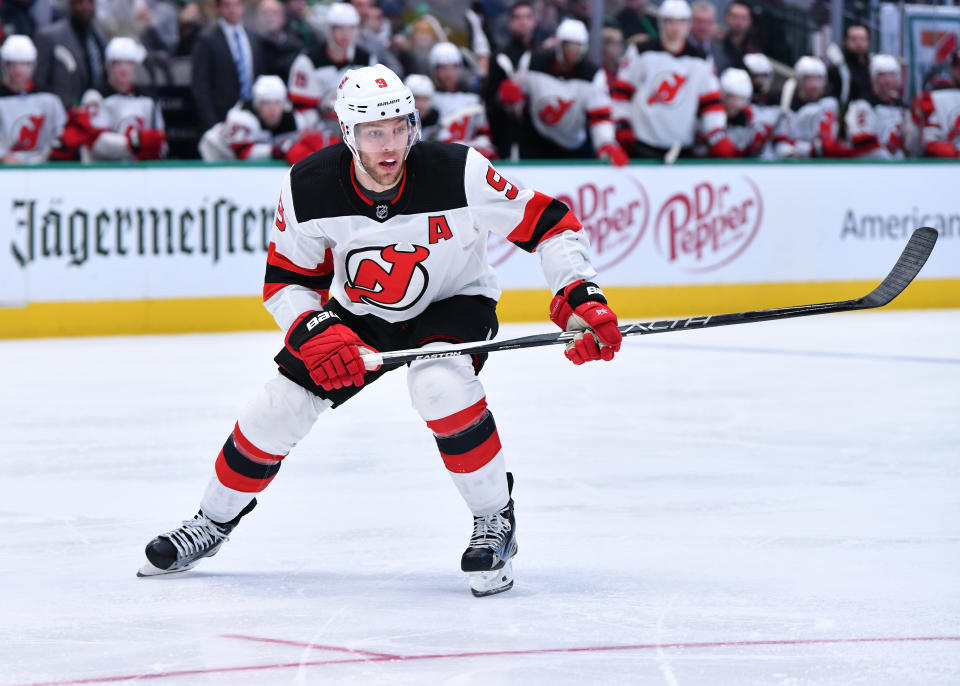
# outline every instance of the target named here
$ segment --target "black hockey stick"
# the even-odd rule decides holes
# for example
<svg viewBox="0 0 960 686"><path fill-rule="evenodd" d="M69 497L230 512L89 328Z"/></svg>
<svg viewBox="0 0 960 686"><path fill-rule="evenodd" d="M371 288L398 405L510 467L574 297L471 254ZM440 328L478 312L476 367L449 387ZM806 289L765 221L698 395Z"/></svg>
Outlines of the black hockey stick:
<svg viewBox="0 0 960 686"><path fill-rule="evenodd" d="M700 329L726 325L750 323L795 317L876 308L887 305L913 281L929 257L938 237L937 230L924 226L915 230L891 271L875 289L866 295L856 299L826 303L794 306L746 312L660 320L623 325L618 328L624 336ZM380 364L402 364L414 361L513 349L535 347L569 342L578 332L560 332L534 335L499 341L486 341L453 345L446 348L414 349L381 352L362 355L368 369L376 368Z"/></svg>

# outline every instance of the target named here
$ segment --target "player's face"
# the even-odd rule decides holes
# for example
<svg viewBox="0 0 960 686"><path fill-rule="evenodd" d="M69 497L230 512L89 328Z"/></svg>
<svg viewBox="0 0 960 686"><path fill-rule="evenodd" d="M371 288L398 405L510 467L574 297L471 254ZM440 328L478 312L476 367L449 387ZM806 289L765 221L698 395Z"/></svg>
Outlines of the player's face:
<svg viewBox="0 0 960 686"><path fill-rule="evenodd" d="M443 90L450 91L454 91L457 89L460 76L460 66L455 64L441 64L436 66L435 71L437 83Z"/></svg>
<svg viewBox="0 0 960 686"><path fill-rule="evenodd" d="M563 59L566 64L575 64L579 61L581 56L582 44L570 41L563 41L561 44L561 52Z"/></svg>
<svg viewBox="0 0 960 686"><path fill-rule="evenodd" d="M421 114L422 117L429 111L432 105L432 97L425 95L414 95L414 103L416 108Z"/></svg>
<svg viewBox="0 0 960 686"><path fill-rule="evenodd" d="M264 122L271 128L275 127L280 121L283 115L285 105L284 101L268 100L263 100L256 103L257 110Z"/></svg>
<svg viewBox="0 0 960 686"><path fill-rule="evenodd" d="M117 91L121 93L127 92L132 88L136 66L134 62L126 60L117 60L110 63L109 70L109 77L111 86Z"/></svg>
<svg viewBox="0 0 960 686"><path fill-rule="evenodd" d="M354 138L361 162L368 175L379 185L385 188L392 187L399 179L402 171L405 152L411 136L410 125L406 117L397 117L392 119L360 124L356 126Z"/></svg>
<svg viewBox="0 0 960 686"><path fill-rule="evenodd" d="M740 113L748 103L747 99L734 95L724 95L724 102L725 108L728 118L734 117Z"/></svg>
<svg viewBox="0 0 960 686"><path fill-rule="evenodd" d="M32 78L35 66L33 62L12 61L3 63L4 81L12 91L17 92L23 91Z"/></svg>
<svg viewBox="0 0 960 686"><path fill-rule="evenodd" d="M666 44L673 45L678 44L685 41L690 31L690 21L683 19L668 18L662 20L663 39Z"/></svg>
<svg viewBox="0 0 960 686"><path fill-rule="evenodd" d="M753 87L754 93L759 93L766 94L771 89L773 79L772 74L751 74L751 80Z"/></svg>
<svg viewBox="0 0 960 686"><path fill-rule="evenodd" d="M874 79L874 88L876 93L881 99L890 100L897 99L900 94L900 74L895 72L884 72L876 75Z"/></svg>
<svg viewBox="0 0 960 686"><path fill-rule="evenodd" d="M356 37L356 28L351 26L333 26L331 29L331 38L340 51L344 52L348 51L355 41Z"/></svg>
<svg viewBox="0 0 960 686"><path fill-rule="evenodd" d="M804 101L811 102L820 99L823 93L825 86L825 80L823 76L817 75L809 75L803 77L800 82L798 90L801 97Z"/></svg>

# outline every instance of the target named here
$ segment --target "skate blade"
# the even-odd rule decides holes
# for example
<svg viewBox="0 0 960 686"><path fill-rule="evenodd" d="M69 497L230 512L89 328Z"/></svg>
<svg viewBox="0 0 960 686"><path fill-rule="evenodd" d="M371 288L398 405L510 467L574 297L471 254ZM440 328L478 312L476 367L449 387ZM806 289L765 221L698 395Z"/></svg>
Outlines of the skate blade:
<svg viewBox="0 0 960 686"><path fill-rule="evenodd" d="M502 568L496 570L468 573L469 582L472 594L476 597L484 597L501 593L512 589L514 581L511 561L507 561Z"/></svg>
<svg viewBox="0 0 960 686"><path fill-rule="evenodd" d="M194 567L200 560L197 560L184 566L173 569L160 569L148 561L137 572L137 577L149 577L153 576L173 574L186 571Z"/></svg>

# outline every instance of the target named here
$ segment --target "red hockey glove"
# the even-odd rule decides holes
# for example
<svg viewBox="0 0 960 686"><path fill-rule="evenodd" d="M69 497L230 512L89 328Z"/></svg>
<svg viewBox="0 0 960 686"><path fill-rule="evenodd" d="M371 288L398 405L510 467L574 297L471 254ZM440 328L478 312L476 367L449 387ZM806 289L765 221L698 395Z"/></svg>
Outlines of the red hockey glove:
<svg viewBox="0 0 960 686"><path fill-rule="evenodd" d="M626 123L624 123L617 126L615 136L617 141L623 150L628 151L633 150L637 143L637 140L631 126Z"/></svg>
<svg viewBox="0 0 960 686"><path fill-rule="evenodd" d="M61 146L72 151L84 146L92 145L95 140L103 130L95 128L92 124L90 118L90 112L84 108L71 107L69 111L66 125L60 138Z"/></svg>
<svg viewBox="0 0 960 686"><path fill-rule="evenodd" d="M506 79L500 83L498 90L498 96L502 103L507 106L514 106L523 103L526 97L524 93L517 83L510 79Z"/></svg>
<svg viewBox="0 0 960 686"><path fill-rule="evenodd" d="M932 141L927 143L924 149L924 155L932 157L956 157L960 156L953 144L945 141Z"/></svg>
<svg viewBox="0 0 960 686"><path fill-rule="evenodd" d="M365 367L360 353L377 352L374 348L365 343L350 329L341 323L340 317L336 313L319 310L305 313L295 321L288 332L285 343L286 347L303 361L313 381L327 391L349 386L363 386Z"/></svg>
<svg viewBox="0 0 960 686"><path fill-rule="evenodd" d="M738 156L737 149L727 136L723 136L709 148L709 156L716 158L733 158Z"/></svg>
<svg viewBox="0 0 960 686"><path fill-rule="evenodd" d="M165 131L153 129L142 129L130 128L127 133L128 145L138 161L149 160L156 160L162 158L166 141Z"/></svg>
<svg viewBox="0 0 960 686"><path fill-rule="evenodd" d="M618 328L617 317L609 307L603 293L596 284L580 280L569 285L556 294L551 303L550 319L563 330L578 332L573 341L566 346L565 356L577 365L592 360L611 360L621 347L622 335Z"/></svg>
<svg viewBox="0 0 960 686"><path fill-rule="evenodd" d="M629 158L625 151L618 145L614 143L609 143L600 147L597 152L598 159L607 159L612 164L616 166L624 166L629 162Z"/></svg>
<svg viewBox="0 0 960 686"><path fill-rule="evenodd" d="M332 145L335 141L326 137L323 133L315 132L305 132L300 136L299 140L286 151L285 156L286 161L292 165L303 159L314 152L323 148L328 145Z"/></svg>

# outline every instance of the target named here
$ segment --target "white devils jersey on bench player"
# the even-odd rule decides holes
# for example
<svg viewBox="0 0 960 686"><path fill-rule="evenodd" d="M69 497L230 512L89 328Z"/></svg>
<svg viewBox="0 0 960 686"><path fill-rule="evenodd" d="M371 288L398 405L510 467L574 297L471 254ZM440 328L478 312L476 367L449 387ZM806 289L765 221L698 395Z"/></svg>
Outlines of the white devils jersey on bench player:
<svg viewBox="0 0 960 686"><path fill-rule="evenodd" d="M307 109L319 107L329 97L331 106L338 86L346 71L352 68L377 65L377 59L358 45L355 49L352 60L339 64L333 63L327 52L325 44L320 44L315 48L296 57L291 66L288 78L288 91L290 100L297 109Z"/></svg>
<svg viewBox="0 0 960 686"><path fill-rule="evenodd" d="M285 111L275 127L268 129L250 102L241 102L229 110L224 121L216 124L204 133L198 145L201 156L204 161L272 159L277 146L291 145L299 139L301 133L318 123L319 118L316 110L306 110L302 112Z"/></svg>
<svg viewBox="0 0 960 686"><path fill-rule="evenodd" d="M638 141L654 148L668 149L678 140L684 148L692 147L696 134L711 142L716 135L721 135L726 125L726 118L719 83L710 66L699 51L687 42L681 55L674 55L665 50L659 41L651 41L638 46L629 46L612 88L614 121L628 121Z"/></svg>
<svg viewBox="0 0 960 686"><path fill-rule="evenodd" d="M493 230L528 252L536 251L552 293L577 280L592 280L597 274L588 261L588 240L578 220L564 203L533 190L521 190L497 172L487 159L473 149L459 144L421 143L411 147L397 197L392 201L369 200L356 182L350 150L342 143L323 149L295 165L286 176L271 234L264 290L265 305L285 331L302 312L319 309L328 294L348 310L360 315L374 315L392 323L418 316L433 302L457 295L481 295L495 300L501 295L496 275L487 258L487 235Z"/></svg>
<svg viewBox="0 0 960 686"><path fill-rule="evenodd" d="M466 91L450 92L436 91L432 97L432 104L439 116L438 128L434 139L443 142L456 142L476 147L482 150L492 149L484 104L478 94Z"/></svg>
<svg viewBox="0 0 960 686"><path fill-rule="evenodd" d="M904 144L904 127L907 115L907 106L901 102L883 103L871 94L869 97L858 99L850 103L845 119L847 135L856 157L883 159L903 159L905 155Z"/></svg>
<svg viewBox="0 0 960 686"><path fill-rule="evenodd" d="M922 148L930 143L943 142L952 144L959 155L960 153L960 88L945 88L924 92L922 95L924 120L922 121L921 138Z"/></svg>
<svg viewBox="0 0 960 686"><path fill-rule="evenodd" d="M773 126L762 121L758 120L754 106L748 105L735 116L728 119L726 130L727 136L736 149L739 155L745 157L755 157L760 155L770 137Z"/></svg>
<svg viewBox="0 0 960 686"><path fill-rule="evenodd" d="M89 112L91 125L95 128L106 130L104 134L99 135L90 150L83 148L81 153L84 160L96 159L101 160L134 160L135 156L130 147L127 135L131 129L146 129L165 130L161 109L153 99L136 91L132 94L120 94L107 86L102 90L90 89L83 94L80 105Z"/></svg>
<svg viewBox="0 0 960 686"><path fill-rule="evenodd" d="M532 53L527 52L521 57L514 79L527 96L531 120L538 133L558 146L571 150L579 149L586 141L588 124L590 126L592 142L595 149L614 142L614 129L611 117L611 101L605 72L586 60L580 62L574 72L567 76L559 76L554 73L555 50Z"/></svg>
<svg viewBox="0 0 960 686"><path fill-rule="evenodd" d="M824 149L824 144L836 139L839 132L838 112L839 108L837 99L831 96L825 96L816 101L804 103L795 98L792 104L792 108L785 118L784 132L794 147L794 154L799 157L823 156L828 151Z"/></svg>
<svg viewBox="0 0 960 686"><path fill-rule="evenodd" d="M28 164L39 163L47 160L51 149L63 131L66 121L66 113L61 101L56 95L49 93L34 93L14 94L0 83L0 157L7 156L14 158L19 163Z"/></svg>

